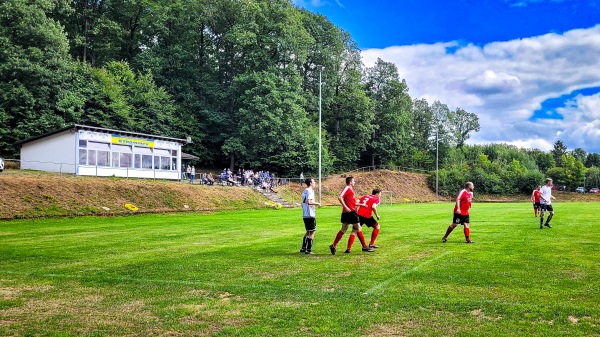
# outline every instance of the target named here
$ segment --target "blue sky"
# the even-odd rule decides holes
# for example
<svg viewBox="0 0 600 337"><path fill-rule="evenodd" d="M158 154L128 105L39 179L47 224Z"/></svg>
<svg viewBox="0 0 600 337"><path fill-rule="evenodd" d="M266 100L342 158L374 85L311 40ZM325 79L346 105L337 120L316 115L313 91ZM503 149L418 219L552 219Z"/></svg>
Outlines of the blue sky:
<svg viewBox="0 0 600 337"><path fill-rule="evenodd" d="M378 58L397 64L401 78L406 79L412 98L425 98L431 103L437 99L452 109L459 107L476 114L480 117L481 131L471 136L470 143L508 143L523 147L550 150L557 139L563 141L570 150L580 147L589 152L600 153L600 0L452 0L448 1L416 0L381 1L335 0L293 0L296 5L326 16L337 26L349 32L361 49L365 66L372 66Z"/></svg>

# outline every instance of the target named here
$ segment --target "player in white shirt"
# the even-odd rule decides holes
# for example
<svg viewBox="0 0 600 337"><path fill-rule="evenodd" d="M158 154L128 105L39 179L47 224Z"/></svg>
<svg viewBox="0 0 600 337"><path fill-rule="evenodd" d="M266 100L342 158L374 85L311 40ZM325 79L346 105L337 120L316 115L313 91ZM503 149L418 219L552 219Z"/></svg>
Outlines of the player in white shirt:
<svg viewBox="0 0 600 337"><path fill-rule="evenodd" d="M315 183L314 179L308 177L305 181L307 188L303 192L301 197L302 201L302 205L303 219L305 226L306 231L300 252L307 254L313 254L312 249L314 239L314 235L316 230L316 212L315 205L320 207L320 203L316 202L315 201L314 193Z"/></svg>
<svg viewBox="0 0 600 337"><path fill-rule="evenodd" d="M556 199L552 194L552 179L547 177L545 185L540 188L540 207L541 205L540 213L540 229L543 229L543 225L549 228L553 228L549 224L554 214L552 203L552 199ZM550 213L544 225L544 216L546 211Z"/></svg>

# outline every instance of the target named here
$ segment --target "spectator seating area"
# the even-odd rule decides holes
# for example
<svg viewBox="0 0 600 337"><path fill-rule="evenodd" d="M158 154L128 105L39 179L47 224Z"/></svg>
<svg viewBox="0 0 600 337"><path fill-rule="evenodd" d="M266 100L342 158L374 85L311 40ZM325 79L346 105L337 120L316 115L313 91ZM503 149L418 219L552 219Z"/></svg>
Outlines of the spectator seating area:
<svg viewBox="0 0 600 337"><path fill-rule="evenodd" d="M267 171L239 170L237 172L233 172L229 169L224 169L217 175L213 175L213 173L209 172L196 173L195 177L194 184L209 185L235 186L248 187L273 191L273 187L285 185L289 183L290 179L284 178L279 178ZM182 180L189 180L188 173L184 172L182 174Z"/></svg>

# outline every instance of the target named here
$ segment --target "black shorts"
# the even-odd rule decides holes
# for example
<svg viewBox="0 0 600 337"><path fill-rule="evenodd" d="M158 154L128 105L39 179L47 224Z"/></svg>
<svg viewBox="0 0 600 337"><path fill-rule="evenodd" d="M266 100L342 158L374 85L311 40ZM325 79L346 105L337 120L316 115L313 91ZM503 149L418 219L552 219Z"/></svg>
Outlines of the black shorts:
<svg viewBox="0 0 600 337"><path fill-rule="evenodd" d="M377 225L377 221L374 218L374 217L367 218L359 215L359 220L361 225L365 225L368 227L374 227Z"/></svg>
<svg viewBox="0 0 600 337"><path fill-rule="evenodd" d="M304 223L306 231L310 232L312 231L316 231L316 218L308 217L310 218L303 218Z"/></svg>
<svg viewBox="0 0 600 337"><path fill-rule="evenodd" d="M453 223L463 225L466 223L470 223L469 215L463 215L456 213L454 213L453 218Z"/></svg>
<svg viewBox="0 0 600 337"><path fill-rule="evenodd" d="M356 212L357 211L350 211L352 212L342 213L341 216L341 223L352 224L358 224L359 222L359 217Z"/></svg>
<svg viewBox="0 0 600 337"><path fill-rule="evenodd" d="M551 204L541 204L541 208L540 208L542 212L548 211L549 212L553 212L553 208Z"/></svg>
<svg viewBox="0 0 600 337"><path fill-rule="evenodd" d="M537 210L541 209L541 205L540 202L534 202L533 205L534 210L535 209L539 209Z"/></svg>

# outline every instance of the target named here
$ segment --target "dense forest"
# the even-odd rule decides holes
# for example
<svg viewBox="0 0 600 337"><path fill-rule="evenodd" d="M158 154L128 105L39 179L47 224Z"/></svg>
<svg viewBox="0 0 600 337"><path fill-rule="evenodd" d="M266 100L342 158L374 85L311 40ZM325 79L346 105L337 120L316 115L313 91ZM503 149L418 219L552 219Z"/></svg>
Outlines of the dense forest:
<svg viewBox="0 0 600 337"><path fill-rule="evenodd" d="M181 138L191 137L193 143L185 146L184 151L200 157L199 166L264 169L286 176L314 173L318 168L319 114L322 120L323 172L328 173L347 171L363 166L383 166L432 172L438 155L440 193L451 193L466 180L473 180L480 191L487 193L527 193L547 175L572 188L585 183L599 185L600 156L577 149L569 152L559 140L551 153L499 144L478 146L465 145L470 133L480 131L477 114L458 108L451 108L442 102L410 98L408 85L400 76L394 64L379 59L373 67L364 67L358 47L350 35L323 16L295 7L290 0L95 0L3 0L0 4L0 156L18 158L15 142L74 123Z"/></svg>

